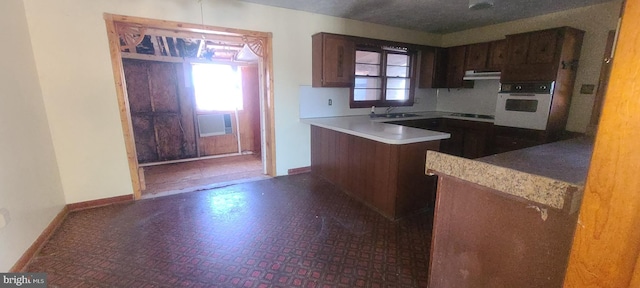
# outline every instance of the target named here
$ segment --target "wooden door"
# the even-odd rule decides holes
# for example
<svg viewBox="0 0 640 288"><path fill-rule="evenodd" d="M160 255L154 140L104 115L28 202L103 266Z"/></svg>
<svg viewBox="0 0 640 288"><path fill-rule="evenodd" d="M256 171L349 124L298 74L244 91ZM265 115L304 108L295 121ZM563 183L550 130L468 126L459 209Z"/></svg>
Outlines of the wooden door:
<svg viewBox="0 0 640 288"><path fill-rule="evenodd" d="M137 154L139 163L145 163L190 158L196 156L195 139L195 132L193 118L193 106L184 87L184 81L181 64L150 61L128 60L124 59L123 65Z"/></svg>

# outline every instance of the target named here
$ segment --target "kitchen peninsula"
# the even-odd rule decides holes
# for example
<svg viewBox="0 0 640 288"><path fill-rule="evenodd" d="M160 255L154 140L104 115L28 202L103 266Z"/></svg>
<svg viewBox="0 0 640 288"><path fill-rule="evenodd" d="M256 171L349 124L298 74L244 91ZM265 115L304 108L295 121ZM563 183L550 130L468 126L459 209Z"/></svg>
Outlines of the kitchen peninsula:
<svg viewBox="0 0 640 288"><path fill-rule="evenodd" d="M338 117L301 119L303 123L311 124L311 167L312 171L332 182L356 199L362 202L390 219L395 219L427 208L429 203L433 203L435 195L435 177L424 175L425 156L428 150L439 151L440 140L449 138L450 134L384 123L373 120L368 116L348 116ZM425 118L433 115L420 115Z"/></svg>
<svg viewBox="0 0 640 288"><path fill-rule="evenodd" d="M426 174L435 173L438 177L437 199L435 208L429 283L431 287L561 287L570 251L593 145L593 138L581 137L499 154L472 160L429 151L426 158Z"/></svg>

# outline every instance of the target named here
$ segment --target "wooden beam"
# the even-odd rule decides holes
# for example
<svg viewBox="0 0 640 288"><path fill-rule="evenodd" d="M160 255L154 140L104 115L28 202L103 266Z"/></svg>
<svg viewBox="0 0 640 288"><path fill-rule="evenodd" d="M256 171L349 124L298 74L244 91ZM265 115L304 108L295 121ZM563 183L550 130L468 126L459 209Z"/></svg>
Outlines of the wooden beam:
<svg viewBox="0 0 640 288"><path fill-rule="evenodd" d="M640 27L636 24L640 16L640 1L627 1L624 10L619 38L615 52L609 85L595 142L594 150L584 192L584 196L564 284L565 287L638 287L640 280L640 228L640 178L637 174L640 167L640 153L638 149L640 141L640 54L637 47L640 47Z"/></svg>
<svg viewBox="0 0 640 288"><path fill-rule="evenodd" d="M166 62L177 63L181 63L185 62L185 59L180 57L163 56L159 56L147 54L141 54L125 52L121 53L123 59L135 59L140 60L155 61Z"/></svg>

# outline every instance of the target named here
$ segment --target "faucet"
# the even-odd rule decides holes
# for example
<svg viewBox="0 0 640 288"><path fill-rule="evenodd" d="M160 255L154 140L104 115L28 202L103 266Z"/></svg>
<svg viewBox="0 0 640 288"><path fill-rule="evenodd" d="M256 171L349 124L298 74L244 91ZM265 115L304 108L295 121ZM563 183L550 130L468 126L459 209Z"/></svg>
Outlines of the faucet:
<svg viewBox="0 0 640 288"><path fill-rule="evenodd" d="M393 111L396 107L392 106L390 106L386 108L385 113L386 114L388 114Z"/></svg>

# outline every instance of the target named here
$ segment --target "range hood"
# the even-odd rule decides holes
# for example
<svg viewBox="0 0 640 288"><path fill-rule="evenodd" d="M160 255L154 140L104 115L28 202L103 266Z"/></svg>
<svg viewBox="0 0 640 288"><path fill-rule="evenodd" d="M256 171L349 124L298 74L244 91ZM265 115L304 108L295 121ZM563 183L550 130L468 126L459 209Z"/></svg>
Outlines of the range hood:
<svg viewBox="0 0 640 288"><path fill-rule="evenodd" d="M485 72L470 70L466 71L465 70L465 74L463 78L465 80L499 80L500 78L500 72Z"/></svg>

